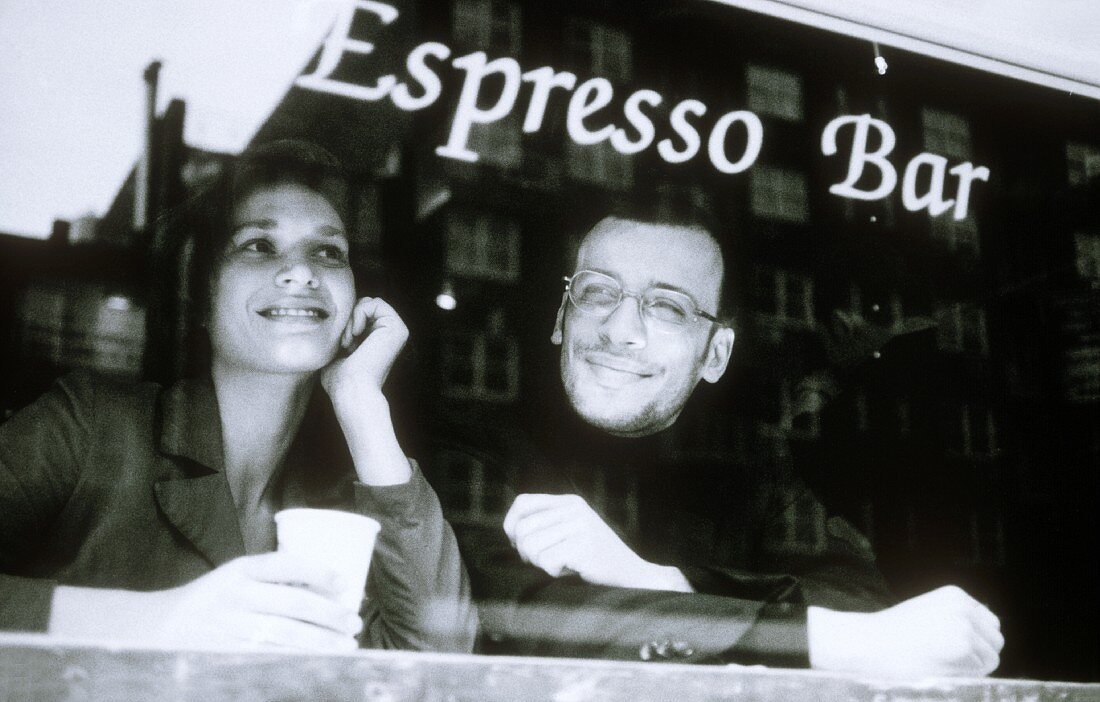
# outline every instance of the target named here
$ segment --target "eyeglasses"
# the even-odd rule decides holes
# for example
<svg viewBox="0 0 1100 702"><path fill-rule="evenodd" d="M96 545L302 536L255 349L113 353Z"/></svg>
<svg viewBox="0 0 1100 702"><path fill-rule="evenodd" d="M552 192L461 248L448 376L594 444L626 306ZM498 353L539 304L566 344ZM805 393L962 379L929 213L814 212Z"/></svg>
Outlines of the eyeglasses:
<svg viewBox="0 0 1100 702"><path fill-rule="evenodd" d="M718 322L717 317L700 309L689 295L675 290L655 287L636 293L625 290L618 280L608 275L593 271L584 270L563 278L568 297L580 311L594 316L607 317L617 309L625 297L637 298L644 318L662 331L678 331L702 318L714 323Z"/></svg>

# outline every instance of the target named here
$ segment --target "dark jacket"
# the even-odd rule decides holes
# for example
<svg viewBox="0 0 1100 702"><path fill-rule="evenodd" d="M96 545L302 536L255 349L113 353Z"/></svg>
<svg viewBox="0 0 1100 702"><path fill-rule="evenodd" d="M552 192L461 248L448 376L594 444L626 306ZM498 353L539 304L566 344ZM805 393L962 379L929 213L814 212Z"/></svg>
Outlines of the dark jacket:
<svg viewBox="0 0 1100 702"><path fill-rule="evenodd" d="M46 630L53 591L58 584L149 591L183 585L246 552L223 465L220 420L210 380L186 380L165 389L153 383L121 384L82 374L66 377L41 398L0 426L0 629ZM382 523L372 562L364 610L363 646L413 649L470 650L476 627L467 580L450 527L444 520L435 494L416 467L408 484L372 488L356 482L350 456L328 399L317 393L289 450L277 490L279 508L295 506L338 508L369 515Z"/></svg>
<svg viewBox="0 0 1100 702"><path fill-rule="evenodd" d="M499 528L460 530L459 536L481 612L484 650L497 653L719 663L760 663L790 667L807 666L806 608L809 604L850 611L876 611L892 601L868 543L850 524L828 514L803 483L778 468L737 466L722 460L670 460L668 432L640 439L616 439L575 420L551 427L537 440L510 441L497 475L509 475L507 491L582 495L638 555L657 564L678 566L697 592L683 593L608 587L586 583L576 576L556 578L522 562Z"/></svg>

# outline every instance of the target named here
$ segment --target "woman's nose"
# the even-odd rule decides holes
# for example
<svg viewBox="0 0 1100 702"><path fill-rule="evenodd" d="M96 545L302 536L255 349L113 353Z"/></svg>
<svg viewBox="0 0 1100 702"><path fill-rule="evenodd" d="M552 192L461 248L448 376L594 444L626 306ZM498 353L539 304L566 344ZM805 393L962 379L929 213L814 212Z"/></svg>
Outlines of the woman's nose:
<svg viewBox="0 0 1100 702"><path fill-rule="evenodd" d="M277 274L276 279L276 283L281 286L287 287L294 286L301 286L312 289L319 288L319 281L317 276L311 266L304 262L300 261L289 261Z"/></svg>

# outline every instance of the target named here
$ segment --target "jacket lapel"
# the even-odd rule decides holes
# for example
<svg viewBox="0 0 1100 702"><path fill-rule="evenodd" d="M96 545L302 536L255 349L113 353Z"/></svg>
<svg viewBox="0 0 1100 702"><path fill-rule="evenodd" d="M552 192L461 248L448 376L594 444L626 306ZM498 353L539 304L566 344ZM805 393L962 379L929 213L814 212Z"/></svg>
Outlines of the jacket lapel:
<svg viewBox="0 0 1100 702"><path fill-rule="evenodd" d="M213 387L209 378L180 381L162 393L160 409L160 452L173 459L154 487L156 498L165 517L194 547L214 567L245 553L235 507L223 469L220 419Z"/></svg>

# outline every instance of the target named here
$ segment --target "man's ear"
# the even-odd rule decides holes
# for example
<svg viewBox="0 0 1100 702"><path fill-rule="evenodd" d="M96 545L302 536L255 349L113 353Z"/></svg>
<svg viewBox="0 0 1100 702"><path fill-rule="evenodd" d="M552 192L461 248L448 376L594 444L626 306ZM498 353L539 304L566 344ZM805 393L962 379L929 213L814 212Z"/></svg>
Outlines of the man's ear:
<svg viewBox="0 0 1100 702"><path fill-rule="evenodd" d="M702 378L710 383L715 383L722 377L729 363L735 338L734 329L727 327L721 327L713 334L709 344L702 374Z"/></svg>
<svg viewBox="0 0 1100 702"><path fill-rule="evenodd" d="M551 337L551 342L555 345L561 345L563 338L562 330L564 314L568 300L567 293L563 293L562 300L556 315L555 323Z"/></svg>

